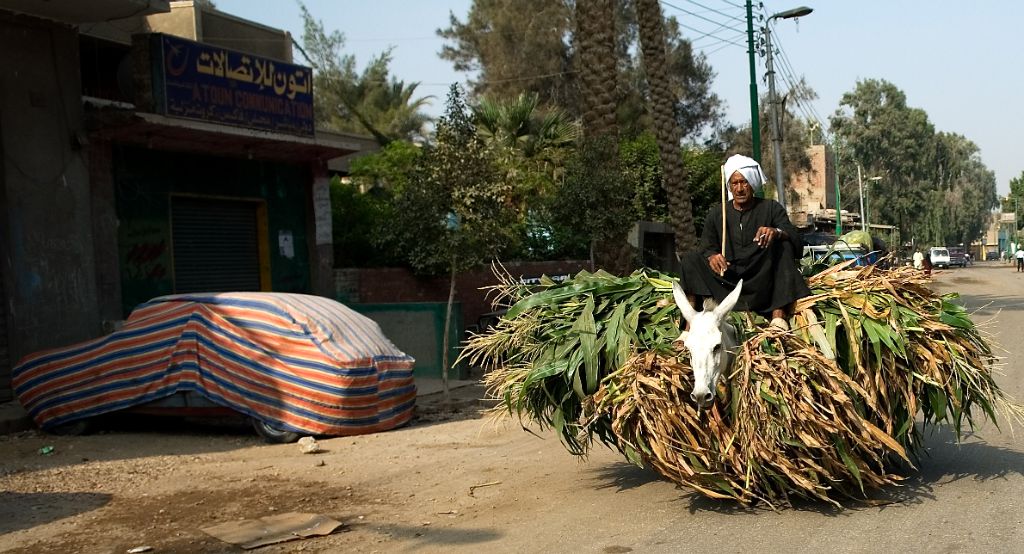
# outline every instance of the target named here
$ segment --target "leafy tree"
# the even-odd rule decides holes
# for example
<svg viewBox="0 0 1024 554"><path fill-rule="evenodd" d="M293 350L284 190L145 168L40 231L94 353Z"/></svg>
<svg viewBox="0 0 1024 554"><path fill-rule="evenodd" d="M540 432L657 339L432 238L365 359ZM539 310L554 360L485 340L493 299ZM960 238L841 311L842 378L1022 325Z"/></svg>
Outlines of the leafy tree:
<svg viewBox="0 0 1024 554"><path fill-rule="evenodd" d="M563 111L556 109L540 109L539 96L535 93L521 93L517 98L505 100L484 97L473 107L474 121L480 134L489 144L516 152L526 158L544 156L560 148L571 145L578 136L578 128Z"/></svg>
<svg viewBox="0 0 1024 554"><path fill-rule="evenodd" d="M1010 187L1010 193L1006 197L1002 199L1000 207L1002 212L1015 212L1019 210L1020 206L1024 205L1024 170L1020 175L1011 179L1009 183ZM1024 225L1024 219L1017 224Z"/></svg>
<svg viewBox="0 0 1024 554"><path fill-rule="evenodd" d="M870 205L870 221L898 225L904 240L910 239L920 244L968 244L983 234L991 209L998 205L994 173L985 167L975 144L961 135L936 131L923 110L907 106L905 94L893 84L882 80L859 81L854 90L843 96L839 109L832 118L832 127L846 153L847 167L843 173L856 176L855 164L859 164L867 175L881 177L878 181L865 181L866 203Z"/></svg>
<svg viewBox="0 0 1024 554"><path fill-rule="evenodd" d="M846 175L857 176L856 164L862 166L864 176L881 176L882 180L868 185L871 217L872 221L898 225L902 237L915 237L917 224L923 220L937 199L932 192L936 190L934 161L936 152L934 127L923 110L907 106L905 94L893 84L883 80L869 79L857 82L854 90L842 96L839 108L831 118L831 127L841 146L839 171ZM858 197L854 190L843 191L844 195L853 198Z"/></svg>
<svg viewBox="0 0 1024 554"><path fill-rule="evenodd" d="M721 166L726 156L723 151L712 148L687 147L682 150L682 157L686 169L691 195L692 209L695 229L702 230L705 218L709 210L713 205L721 203L721 195L723 187L721 180Z"/></svg>
<svg viewBox="0 0 1024 554"><path fill-rule="evenodd" d="M550 209L553 234L567 243L589 245L590 255L593 264L616 271L633 261L618 259L626 256L625 248L626 221L630 226L638 215L634 209L634 195L628 184L624 182L616 154L616 147L609 136L603 138L582 140L567 163L565 176Z"/></svg>
<svg viewBox="0 0 1024 554"><path fill-rule="evenodd" d="M972 241L982 236L987 226L990 212L998 205L994 172L988 170L981 160L979 147L961 135L941 132L936 135L935 176L936 196L940 201L929 206L936 215L933 219L941 223L932 227L926 235L927 239L936 244L956 245L961 244L969 245Z"/></svg>
<svg viewBox="0 0 1024 554"><path fill-rule="evenodd" d="M662 184L662 169L657 142L651 133L645 133L635 138L623 140L620 149L623 181L633 185L633 210L637 219L644 220L668 222L667 204ZM721 179L720 168L724 158L724 151L715 147L700 147L691 146L680 149L679 154L686 169L687 185L691 195L692 213L695 230L699 233L703 227L704 219L710 207L721 201Z"/></svg>
<svg viewBox="0 0 1024 554"><path fill-rule="evenodd" d="M567 108L577 106L576 88L569 74L571 55L569 40L572 23L573 10L571 1L562 0L473 0L465 22L460 21L454 14L450 14L450 28L437 30L437 34L451 42L444 45L440 53L441 57L452 62L457 71L479 71L479 79L471 82L473 94L495 98L514 98L523 93L536 95L540 104Z"/></svg>
<svg viewBox="0 0 1024 554"><path fill-rule="evenodd" d="M364 267L382 265L387 265L391 259L386 251L375 247L374 238L379 235L381 223L390 220L390 192L378 186L365 193L361 192L358 185L351 182L343 182L340 177L333 177L330 186L334 261L335 267Z"/></svg>
<svg viewBox="0 0 1024 554"><path fill-rule="evenodd" d="M394 195L402 190L415 176L421 159L422 149L407 141L393 141L380 150L353 160L346 180L337 177L332 180L331 191L333 230L334 262L336 267L370 267L401 263L401 259L387 241L383 240L385 229L390 226L394 218L392 203Z"/></svg>
<svg viewBox="0 0 1024 554"><path fill-rule="evenodd" d="M657 141L652 133L646 132L638 136L623 139L619 146L621 174L624 185L632 184L632 209L635 219L648 221L669 222L666 194L662 184L663 171Z"/></svg>
<svg viewBox="0 0 1024 554"><path fill-rule="evenodd" d="M1010 187L1010 198L1017 198L1024 201L1024 170L1020 175L1011 179L1009 183Z"/></svg>
<svg viewBox="0 0 1024 554"><path fill-rule="evenodd" d="M443 360L443 386L447 402L448 341L452 305L455 294L455 277L458 273L492 260L510 240L514 219L508 207L511 188L503 179L490 150L475 129L458 85L453 85L448 96L446 111L438 122L434 146L427 147L417 175L396 192L394 211L400 216L393 219L383 240L395 246L413 268L422 273L447 273L451 278L445 326Z"/></svg>
<svg viewBox="0 0 1024 554"><path fill-rule="evenodd" d="M581 7L568 0L474 0L464 23L452 15L450 28L438 31L439 35L451 42L441 52L442 58L452 61L457 71L480 71L480 79L473 82L474 93L494 98L512 98L523 92L537 94L541 105L554 105L575 117L582 115L580 71L587 70L573 59L579 47L578 22L574 21L575 11ZM600 39L611 49L610 57L598 61L614 62L616 75L600 85L612 96L618 123L623 134L633 137L653 126L645 108L649 91L643 69L638 57L638 29L633 0L614 0L602 8L605 18L596 25L604 25L614 34ZM675 100L675 115L684 136L693 136L706 127L717 127L722 117L721 101L711 90L714 73L702 54L694 54L690 42L681 35L678 23L673 17L665 20L666 40L665 70L675 78L671 89Z"/></svg>
<svg viewBox="0 0 1024 554"><path fill-rule="evenodd" d="M544 259L563 251L546 223L549 218L547 209L556 190L558 181L564 174L565 161L579 136L579 127L561 110L540 108L537 94L525 93L514 99L495 100L485 97L472 109L478 133L493 151L506 181L512 188L510 202L517 215L516 234L518 240L503 254L520 259Z"/></svg>
<svg viewBox="0 0 1024 554"><path fill-rule="evenodd" d="M372 134L382 146L395 139L415 139L424 137L424 127L430 118L421 111L429 102L430 97L414 97L418 83L407 84L389 75L390 49L373 58L361 74L357 73L355 56L341 53L345 42L344 35L337 31L327 33L319 20L315 20L303 3L299 3L304 24L303 37L304 53L314 67L314 110L317 125L338 131Z"/></svg>
<svg viewBox="0 0 1024 554"><path fill-rule="evenodd" d="M423 153L422 148L410 142L397 140L389 143L378 151L353 159L350 165L349 174L354 183L363 191L368 191L378 187L393 192L400 192L414 178L417 166L421 162Z"/></svg>

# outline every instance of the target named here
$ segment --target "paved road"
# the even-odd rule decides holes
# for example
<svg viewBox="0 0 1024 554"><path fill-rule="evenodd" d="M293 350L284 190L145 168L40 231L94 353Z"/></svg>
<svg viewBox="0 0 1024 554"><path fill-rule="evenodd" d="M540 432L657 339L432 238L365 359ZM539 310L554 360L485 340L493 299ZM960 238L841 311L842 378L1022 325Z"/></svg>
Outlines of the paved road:
<svg viewBox="0 0 1024 554"><path fill-rule="evenodd" d="M892 504L874 507L853 505L842 511L811 503L776 512L761 509L749 510L689 494L602 455L584 465L561 461L552 465L548 478L535 484L540 489L559 489L563 496L546 494L554 504L515 521L523 526L498 525L506 533L496 542L496 551L529 544L525 550L536 551L661 552L896 552L909 549L915 552L1024 551L1024 429L1018 428L1016 437L1004 426L1003 433L987 422L958 445L949 432L940 431L926 436L929 457L924 460L921 473L910 478L904 487L891 492ZM1007 350L1000 385L1016 398L1024 398L1024 273L1016 273L1009 265L979 263L972 267L937 273L935 288L943 292L958 291L977 322L984 322L996 342ZM597 496L581 490L586 486L596 487Z"/></svg>

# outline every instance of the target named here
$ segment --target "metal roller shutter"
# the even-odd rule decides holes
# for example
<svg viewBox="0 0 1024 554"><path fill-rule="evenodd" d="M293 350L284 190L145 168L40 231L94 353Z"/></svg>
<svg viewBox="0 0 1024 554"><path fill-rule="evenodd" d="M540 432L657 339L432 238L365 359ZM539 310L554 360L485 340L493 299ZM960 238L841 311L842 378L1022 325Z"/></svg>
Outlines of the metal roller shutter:
<svg viewBox="0 0 1024 554"><path fill-rule="evenodd" d="M253 202L174 197L172 201L172 230L175 293L237 291L260 291L260 269L259 265L257 204Z"/></svg>

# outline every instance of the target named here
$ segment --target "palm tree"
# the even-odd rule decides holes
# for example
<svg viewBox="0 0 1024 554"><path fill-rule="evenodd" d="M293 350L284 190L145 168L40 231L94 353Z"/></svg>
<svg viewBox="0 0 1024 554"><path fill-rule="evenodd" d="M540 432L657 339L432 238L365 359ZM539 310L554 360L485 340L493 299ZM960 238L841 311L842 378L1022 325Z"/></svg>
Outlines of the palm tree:
<svg viewBox="0 0 1024 554"><path fill-rule="evenodd" d="M593 182L598 179L618 179L618 129L616 113L617 84L618 80L615 25L616 17L614 0L577 0L575 4L576 28L573 38L575 45L575 66L580 86L583 143L580 148L581 158L596 161L601 167L594 165L583 169L589 174L584 179ZM625 239L632 221L608 221L598 229L591 229L591 262L615 273L629 272L633 263L633 251ZM607 212L612 213L617 206L609 206ZM611 198L604 198L604 202L616 202Z"/></svg>
<svg viewBox="0 0 1024 554"><path fill-rule="evenodd" d="M419 83L406 84L393 78L389 82L369 80L365 77L350 87L344 87L338 98L340 102L339 115L352 117L368 132L373 135L382 146L395 139L421 139L425 136L424 127L430 119L422 110L429 102L432 97L412 98Z"/></svg>
<svg viewBox="0 0 1024 554"><path fill-rule="evenodd" d="M562 110L554 109L543 110L538 107L539 99L537 93L522 93L516 99L505 101L483 98L473 107L474 121L482 138L491 145L516 151L526 158L541 156L553 149L569 146L578 138L578 128Z"/></svg>
<svg viewBox="0 0 1024 554"><path fill-rule="evenodd" d="M513 99L504 101L483 98L472 109L477 133L494 152L504 174L505 181L511 185L513 192L508 198L522 223L530 217L530 206L538 204L537 199L552 197L565 167L565 160L571 147L579 137L578 125L562 110L538 108L539 99L537 93L524 93Z"/></svg>
<svg viewBox="0 0 1024 554"><path fill-rule="evenodd" d="M576 68L580 83L583 132L588 139L609 138L617 140L616 104L617 62L615 47L615 13L613 0L577 0L575 5L576 31L573 36L576 46Z"/></svg>
<svg viewBox="0 0 1024 554"><path fill-rule="evenodd" d="M695 249L697 244L690 197L681 150L681 132L674 112L675 102L672 92L672 84L666 70L666 43L663 16L657 0L635 0L644 67L650 91L649 103L663 171L663 187L667 195L669 216L673 226L675 238L676 255Z"/></svg>

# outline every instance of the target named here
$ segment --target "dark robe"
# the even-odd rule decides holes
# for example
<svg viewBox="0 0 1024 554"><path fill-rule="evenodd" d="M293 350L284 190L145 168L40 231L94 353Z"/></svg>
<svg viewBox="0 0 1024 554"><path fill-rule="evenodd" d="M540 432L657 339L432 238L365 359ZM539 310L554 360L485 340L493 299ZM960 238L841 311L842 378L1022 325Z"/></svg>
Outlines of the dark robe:
<svg viewBox="0 0 1024 554"><path fill-rule="evenodd" d="M710 296L720 303L734 288L739 279L743 279L743 289L736 309L768 314L774 309L784 307L798 299L812 294L799 270L797 259L803 247L799 233L790 221L785 209L776 201L754 197L749 209L738 211L730 200L726 208L726 235L725 256L730 265L724 276L720 276L710 268L708 257L721 252L722 213L721 204L713 206L706 217L698 251L685 254L681 259L682 267L680 284L687 293L706 297ZM777 227L786 233L787 239L777 239L767 248L761 248L753 241L759 227Z"/></svg>

